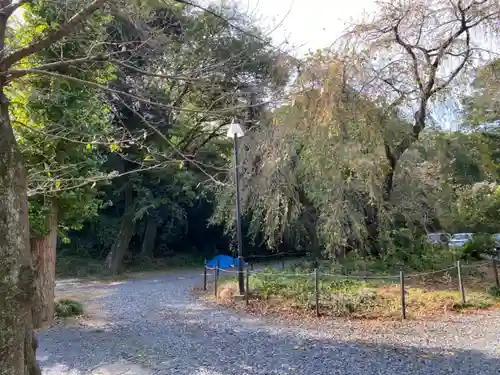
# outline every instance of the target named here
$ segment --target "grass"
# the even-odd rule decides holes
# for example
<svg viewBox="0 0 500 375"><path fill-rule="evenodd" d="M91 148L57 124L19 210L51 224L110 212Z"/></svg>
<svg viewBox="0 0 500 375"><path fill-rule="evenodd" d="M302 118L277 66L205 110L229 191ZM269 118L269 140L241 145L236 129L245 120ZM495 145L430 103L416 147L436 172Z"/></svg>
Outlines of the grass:
<svg viewBox="0 0 500 375"><path fill-rule="evenodd" d="M65 318L69 317L82 315L84 311L83 305L79 302L75 300L71 299L60 299L55 302L55 306L56 316L60 318Z"/></svg>
<svg viewBox="0 0 500 375"><path fill-rule="evenodd" d="M423 276L406 278L405 289L406 310L408 318L426 318L459 313L468 313L479 310L500 306L500 289L494 287L494 277L490 265L477 265L463 269L462 276L465 285L466 303L462 303L455 270ZM401 289L398 275L391 278L384 274L384 278L375 280L370 278L356 277L347 278L339 273L332 275L328 271L320 274L318 285L320 310L322 315L366 319L389 319L400 318L402 313ZM314 275L309 271L297 269L287 270L266 269L252 274L248 281L251 298L249 309L281 314L292 313L312 314L315 310L315 288ZM237 290L236 278L231 276L222 278L219 283L219 303L237 305L232 297ZM325 276L327 272L331 276Z"/></svg>

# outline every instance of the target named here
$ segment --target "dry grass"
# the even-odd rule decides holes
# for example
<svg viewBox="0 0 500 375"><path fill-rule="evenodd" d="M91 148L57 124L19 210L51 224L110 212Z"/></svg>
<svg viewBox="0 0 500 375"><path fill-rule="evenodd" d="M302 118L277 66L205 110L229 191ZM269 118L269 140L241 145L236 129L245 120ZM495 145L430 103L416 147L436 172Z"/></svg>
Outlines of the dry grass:
<svg viewBox="0 0 500 375"><path fill-rule="evenodd" d="M500 308L500 299L488 294L488 290L494 283L494 274L490 265L464 268L462 275L465 287L466 303L462 303L455 271L409 278L405 284L406 315L408 319L437 319L459 314L469 314L484 310ZM401 289L399 284L371 283L362 280L344 285L337 283L329 284L325 282L321 284L320 305L321 315L325 317L345 317L351 319L378 320L396 320L402 317ZM258 279L258 273L249 287L253 290L264 287L273 290L272 294L250 296L248 307L244 301L235 301L234 296L238 290L237 283L232 279L222 279L219 284L218 299L215 298L213 287L209 292L197 291L206 299L236 310L243 310L252 314L282 316L301 319L315 316L314 297L312 291L304 295L305 285L291 285L288 280L285 284L276 274L276 281L268 277L263 281ZM289 291L299 291L300 295L295 295ZM297 278L297 284L302 282Z"/></svg>

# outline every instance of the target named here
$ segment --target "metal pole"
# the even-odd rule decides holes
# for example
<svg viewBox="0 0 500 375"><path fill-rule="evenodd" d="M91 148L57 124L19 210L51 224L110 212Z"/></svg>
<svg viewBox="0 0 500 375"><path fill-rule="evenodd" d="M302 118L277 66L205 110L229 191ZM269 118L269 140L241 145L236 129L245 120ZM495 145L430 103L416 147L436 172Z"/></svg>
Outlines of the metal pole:
<svg viewBox="0 0 500 375"><path fill-rule="evenodd" d="M240 196L239 176L238 167L238 138L236 134L234 134L234 173L235 177L236 199L236 229L238 249L238 275L239 291L240 295L244 295L245 289L244 283L243 262L243 243L242 238L241 219Z"/></svg>
<svg viewBox="0 0 500 375"><path fill-rule="evenodd" d="M405 297L406 295L405 291L404 276L404 272L402 271L400 271L400 277L401 297L401 301L402 315L402 319L406 319L406 304Z"/></svg>
<svg viewBox="0 0 500 375"><path fill-rule="evenodd" d="M457 270L459 287L460 295L461 295L462 305L464 305L466 304L466 300L463 282L461 272L461 268L460 261L457 261Z"/></svg>
<svg viewBox="0 0 500 375"><path fill-rule="evenodd" d="M216 300L218 297L218 286L219 268L219 260L217 260L216 269L215 267L214 274L214 282L215 294Z"/></svg>

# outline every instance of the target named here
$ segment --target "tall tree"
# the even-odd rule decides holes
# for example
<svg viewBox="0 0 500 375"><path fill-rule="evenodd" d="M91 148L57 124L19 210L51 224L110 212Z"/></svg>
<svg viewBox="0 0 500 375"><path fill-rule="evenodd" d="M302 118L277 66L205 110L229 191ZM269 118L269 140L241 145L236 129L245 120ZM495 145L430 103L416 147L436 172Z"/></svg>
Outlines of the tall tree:
<svg viewBox="0 0 500 375"><path fill-rule="evenodd" d="M240 31L235 32L233 28L236 23L242 28L248 26L248 20L235 8L224 8L217 10L210 8L201 11L190 6L164 6L150 9L152 22L161 26L162 38L168 41L169 49L164 51L153 48L143 51L150 59L132 56L127 66L121 67L126 77L136 74L140 77L140 70L169 72L173 76L186 72L192 73L185 81L173 79L164 74L162 81L139 78L145 82L144 86L135 86L119 77L114 83L123 91L126 87L129 92L137 92L144 96L148 90L172 104L173 108L167 111L160 111L130 100L121 100L115 104L116 119L131 132L140 131L150 133L146 140L149 149L129 148L125 150L126 160L121 163L124 171L135 169L136 160L179 159L179 155L189 155L188 161L179 163L179 174L185 174L181 179L194 190L195 178L211 179L212 167L199 168L206 158L207 145L222 134L224 126L230 121L231 116L240 117L246 113L246 87L258 85L264 90L284 83L283 77L275 73L275 61L278 56L265 39L259 40L259 30L253 30L251 37ZM118 271L136 228L136 220L147 219L143 245L145 255L150 252L157 228L156 213L170 200L154 194L160 190L160 186L155 187L150 181L156 181L160 184L168 183L159 177L157 171L148 171L137 175L144 180L117 180L118 191L122 192L123 212L121 225L106 262L111 272ZM121 20L116 28L122 31L110 37L119 38L131 31L131 26ZM206 109L205 113L182 111L177 108L191 106ZM197 173L197 177L186 179L187 174L183 172L183 168ZM231 14L232 24L225 21ZM243 98L244 104L238 104ZM172 180L173 187L177 179ZM112 42L119 44L119 39ZM189 190L185 185L184 192Z"/></svg>
<svg viewBox="0 0 500 375"><path fill-rule="evenodd" d="M111 135L109 110L100 91L75 82L62 82L53 77L41 76L27 76L19 79L10 86L7 93L11 104L10 108L15 132L28 173L30 221L30 241L34 264L36 288L33 315L35 328L51 323L54 315L55 269L57 238L70 228L75 229L87 218L95 215L98 206L94 190L88 185L81 185L89 179L95 179L99 174L99 167L105 159L97 152L95 143ZM33 34L56 23L64 22L62 13L57 11L54 3L43 3L23 13L22 21L10 39L10 45L21 46L33 38ZM49 63L62 54L69 58L82 56L85 46L68 43L58 43L26 58L23 63L25 67ZM55 68L58 73L70 74L83 80L91 80L99 78L104 82L107 72L104 68L91 71L80 71L70 66ZM104 28L97 22L87 29L89 39L97 39Z"/></svg>
<svg viewBox="0 0 500 375"><path fill-rule="evenodd" d="M317 53L303 64L292 99L275 114L277 125L248 136L252 146L245 156L244 173L249 220L262 230L260 223L266 223L265 237L281 240L286 232L292 238L310 228L316 228L316 235L309 229L307 242L312 243L315 236L319 236L327 250L334 251L337 246L356 248L374 255L380 255L386 233L394 224L394 218L404 214L406 226L421 221L435 210L431 191L446 188L447 179L437 178L443 168L437 160L430 160L417 149L421 136L446 105L455 100L451 95L454 89L470 81L470 73L484 54L484 49L477 47L476 40L482 32L496 38L500 6L491 1L418 1L379 2L378 10L367 20L349 29L332 51ZM216 219L231 222L227 208Z"/></svg>
<svg viewBox="0 0 500 375"><path fill-rule="evenodd" d="M406 131L384 144L385 152L384 180L381 186L383 199L381 204L373 205L370 219L372 243L378 238L379 213L385 203L389 201L393 191L395 174L401 157L419 138L428 123L434 109L454 99L448 96L454 88L467 81L469 72L475 67L477 60L483 56L485 50L477 46L483 36L496 37L500 7L497 2L485 1L465 1L461 0L429 2L422 1L402 1L395 3L380 2L378 11L367 21L354 26L347 34L343 47L352 52L346 56L352 71L348 74L354 87L377 98L383 98L390 108L397 109L400 114L405 115L412 123Z"/></svg>

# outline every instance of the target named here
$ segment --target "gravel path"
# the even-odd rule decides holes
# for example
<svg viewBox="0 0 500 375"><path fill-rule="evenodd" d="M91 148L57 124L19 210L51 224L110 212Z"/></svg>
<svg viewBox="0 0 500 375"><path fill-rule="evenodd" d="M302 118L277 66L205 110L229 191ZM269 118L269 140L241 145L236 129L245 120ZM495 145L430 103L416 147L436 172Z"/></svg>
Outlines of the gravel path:
<svg viewBox="0 0 500 375"><path fill-rule="evenodd" d="M39 334L38 356L44 375L122 374L131 375L171 374L182 375L283 375L288 374L307 375L324 374L361 375L384 374L439 375L443 374L500 375L500 314L496 313L471 317L462 317L450 322L402 323L387 323L380 325L339 321L325 322L326 328L300 328L235 314L195 300L189 293L192 286L201 283L201 271L182 274L174 274L143 280L136 280L114 285L58 285L60 289L74 288L77 292L98 295L93 300L95 311L103 310L101 325L58 327Z"/></svg>

